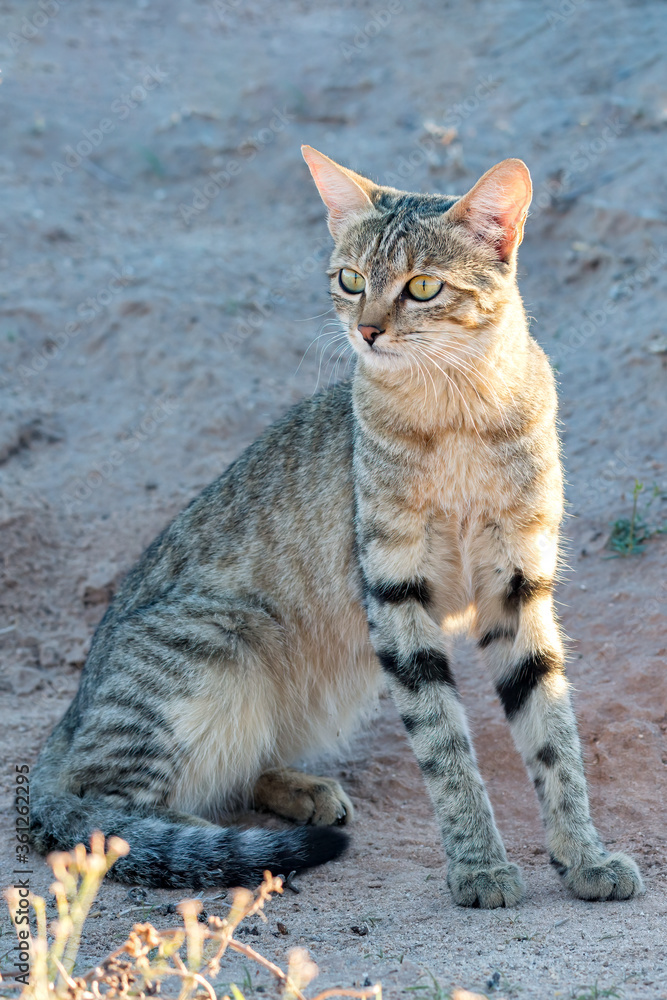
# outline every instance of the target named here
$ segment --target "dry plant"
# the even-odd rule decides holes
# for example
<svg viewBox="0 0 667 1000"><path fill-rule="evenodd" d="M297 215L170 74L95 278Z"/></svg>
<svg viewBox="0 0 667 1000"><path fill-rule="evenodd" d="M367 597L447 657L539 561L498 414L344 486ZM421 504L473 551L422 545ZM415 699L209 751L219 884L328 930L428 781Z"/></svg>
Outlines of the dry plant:
<svg viewBox="0 0 667 1000"><path fill-rule="evenodd" d="M28 985L23 987L19 1000L126 1000L161 995L163 982L171 980L179 992L171 991L178 1000L218 1000L212 981L218 976L222 959L229 948L271 972L283 1000L307 1000L303 992L319 971L305 949L296 948L289 951L287 972L245 943L238 941L233 935L243 920L256 914L265 919L262 910L274 893L283 893L282 879L267 871L257 892L236 888L229 914L223 919L210 915L207 926L198 920L202 904L197 900L185 900L178 905L184 926L159 931L150 923L135 923L126 942L84 975L73 974L83 927L102 880L115 861L130 850L121 838L109 837L106 847L102 833L92 835L90 852L80 843L70 852L54 853L47 859L57 880L51 885L59 917L47 928L45 899L31 893L28 899L34 913L35 932L31 927L26 939L25 924L17 925L17 916L26 910L15 887L5 893L17 932L21 929L31 962ZM360 1000L383 999L380 984L366 989L326 989L311 1000L326 1000L331 997L356 997ZM245 1000L237 985L229 985L234 1000ZM19 988L19 983L4 982L3 987Z"/></svg>

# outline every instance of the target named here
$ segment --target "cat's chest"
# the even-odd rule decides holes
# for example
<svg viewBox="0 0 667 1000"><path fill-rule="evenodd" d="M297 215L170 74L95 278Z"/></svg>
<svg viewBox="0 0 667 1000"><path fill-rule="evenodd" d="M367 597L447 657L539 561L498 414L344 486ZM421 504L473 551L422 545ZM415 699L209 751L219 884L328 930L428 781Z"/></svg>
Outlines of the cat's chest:
<svg viewBox="0 0 667 1000"><path fill-rule="evenodd" d="M432 507L435 517L457 521L477 516L483 517L493 514L504 507L514 492L512 469L500 462L495 452L483 442L470 436L448 435L430 460L426 475L430 482Z"/></svg>

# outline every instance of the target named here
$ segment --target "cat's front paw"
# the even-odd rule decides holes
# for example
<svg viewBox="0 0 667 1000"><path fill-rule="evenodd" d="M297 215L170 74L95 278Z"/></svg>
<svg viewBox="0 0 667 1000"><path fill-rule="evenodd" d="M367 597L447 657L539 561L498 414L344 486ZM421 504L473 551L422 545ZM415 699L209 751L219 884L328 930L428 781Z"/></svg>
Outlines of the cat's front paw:
<svg viewBox="0 0 667 1000"><path fill-rule="evenodd" d="M447 882L456 903L463 906L486 908L493 908L513 906L520 902L524 894L524 884L520 870L516 865L509 863L494 865L485 868L458 862L450 862L447 877Z"/></svg>
<svg viewBox="0 0 667 1000"><path fill-rule="evenodd" d="M585 900L624 900L643 893L645 889L638 867L632 859L621 853L614 853L602 858L596 863L587 862L575 867L566 867L555 864L565 883L576 896Z"/></svg>

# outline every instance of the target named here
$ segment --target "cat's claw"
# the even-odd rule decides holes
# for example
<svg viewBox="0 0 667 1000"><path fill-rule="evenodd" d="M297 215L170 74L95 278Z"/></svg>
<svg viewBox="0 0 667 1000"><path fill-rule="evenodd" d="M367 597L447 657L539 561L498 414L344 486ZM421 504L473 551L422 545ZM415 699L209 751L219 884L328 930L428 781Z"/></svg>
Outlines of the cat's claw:
<svg viewBox="0 0 667 1000"><path fill-rule="evenodd" d="M313 811L307 821L313 825L344 825L352 821L354 812L352 803L337 781L329 779L308 790L313 803Z"/></svg>
<svg viewBox="0 0 667 1000"><path fill-rule="evenodd" d="M516 865L509 863L498 864L483 868L462 863L450 862L447 877L447 882L456 903L463 906L486 908L493 908L513 906L520 902L524 894L524 884L520 870Z"/></svg>
<svg viewBox="0 0 667 1000"><path fill-rule="evenodd" d="M629 857L621 853L615 853L607 856L596 863L585 863L577 867L565 868L560 872L564 882L577 897L586 900L625 900L645 892L644 884L636 863Z"/></svg>

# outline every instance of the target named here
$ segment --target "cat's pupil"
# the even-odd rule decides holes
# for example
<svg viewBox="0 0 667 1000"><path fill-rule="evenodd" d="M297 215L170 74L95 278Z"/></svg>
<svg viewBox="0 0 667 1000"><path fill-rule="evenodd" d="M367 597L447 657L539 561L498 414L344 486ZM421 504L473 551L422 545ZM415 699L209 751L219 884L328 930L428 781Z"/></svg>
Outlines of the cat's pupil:
<svg viewBox="0 0 667 1000"><path fill-rule="evenodd" d="M365 279L355 270L351 268L342 268L339 273L339 282L342 288L346 291L353 294L361 293L365 287Z"/></svg>

